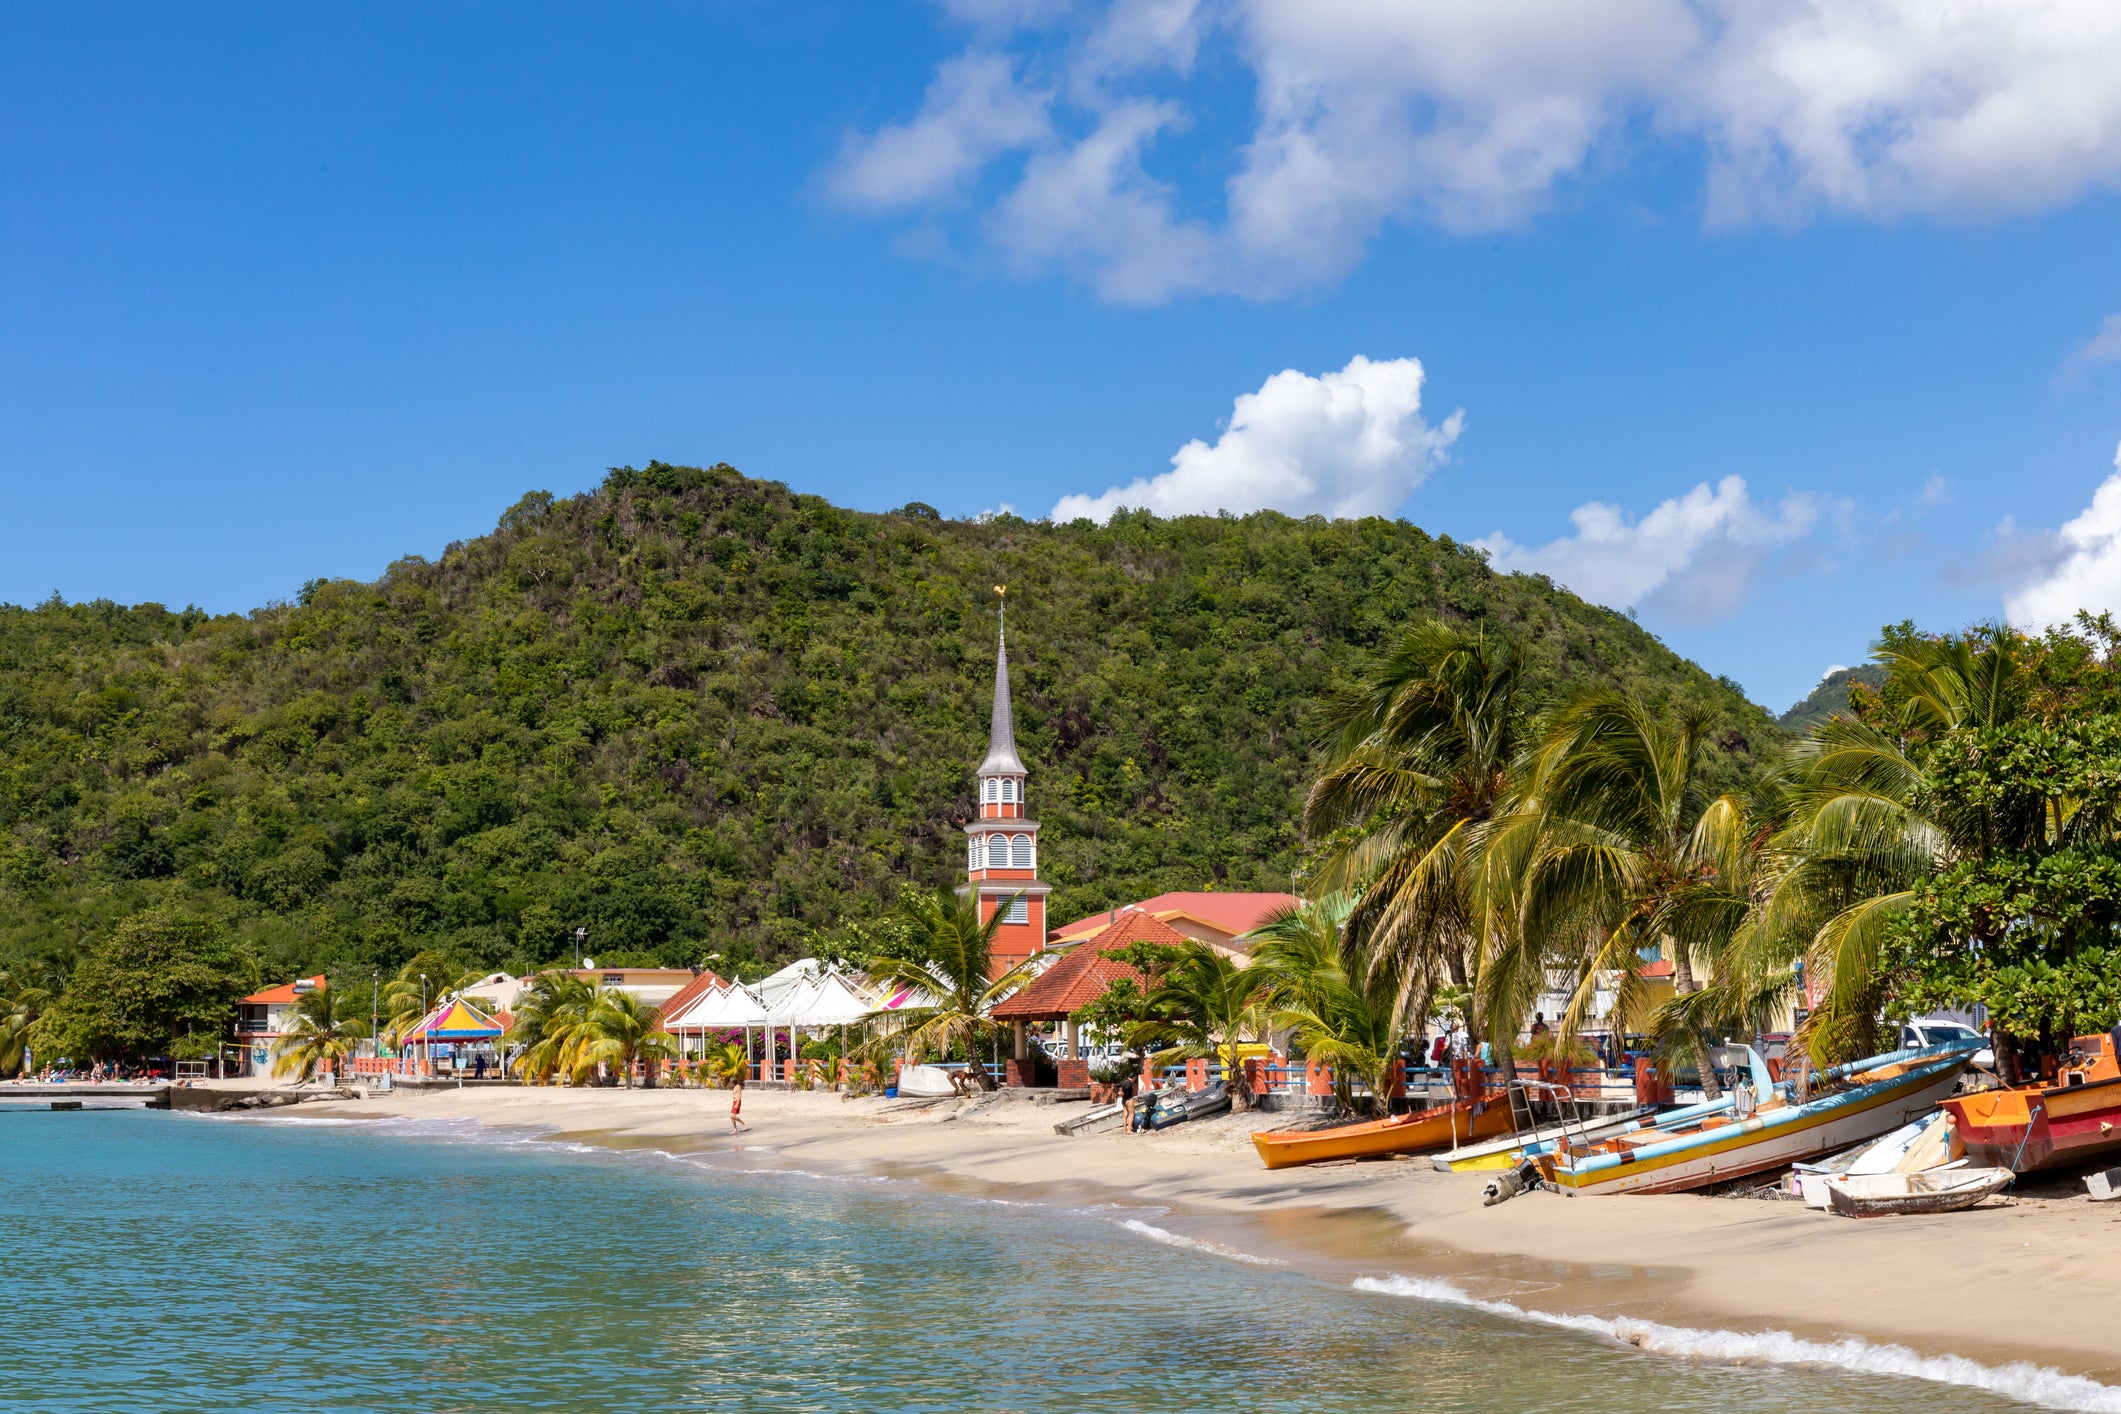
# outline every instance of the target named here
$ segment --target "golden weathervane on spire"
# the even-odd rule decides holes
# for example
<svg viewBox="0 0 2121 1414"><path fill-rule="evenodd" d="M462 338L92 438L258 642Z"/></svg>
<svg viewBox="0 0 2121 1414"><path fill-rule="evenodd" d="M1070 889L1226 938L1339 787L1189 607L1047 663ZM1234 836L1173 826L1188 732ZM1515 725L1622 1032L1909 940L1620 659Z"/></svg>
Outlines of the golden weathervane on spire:
<svg viewBox="0 0 2121 1414"><path fill-rule="evenodd" d="M1006 586L998 584L993 586L995 593L999 596L1005 596L1006 592Z"/></svg>

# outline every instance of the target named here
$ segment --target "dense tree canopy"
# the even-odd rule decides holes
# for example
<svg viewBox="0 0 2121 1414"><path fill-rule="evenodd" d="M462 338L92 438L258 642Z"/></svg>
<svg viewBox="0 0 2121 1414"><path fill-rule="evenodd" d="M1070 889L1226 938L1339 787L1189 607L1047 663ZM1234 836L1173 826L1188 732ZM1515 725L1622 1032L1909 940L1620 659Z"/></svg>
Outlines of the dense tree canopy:
<svg viewBox="0 0 2121 1414"><path fill-rule="evenodd" d="M571 499L526 495L488 536L393 565L378 582L322 581L244 617L99 603L0 609L0 967L52 989L127 917L165 906L214 921L262 976L391 974L424 950L457 968L533 966L569 956L578 925L602 962L776 962L883 916L905 885L943 885L960 873L994 650L993 584L1007 583L1018 723L1057 921L1170 888L1284 888L1300 858L1297 822L1316 755L1309 710L1351 666L1419 617L1489 625L1522 645L1528 694L1594 678L1714 719L1709 774L1734 777L1777 730L1765 714L1619 616L1530 577L1495 575L1479 552L1397 521L1119 515L1108 525L944 520L924 506L863 515L735 473L651 464Z"/></svg>
<svg viewBox="0 0 2121 1414"><path fill-rule="evenodd" d="M206 1053L225 1036L238 999L256 986L254 963L215 920L156 907L128 918L76 967L65 991L29 1032L43 1060L140 1059L175 1054Z"/></svg>

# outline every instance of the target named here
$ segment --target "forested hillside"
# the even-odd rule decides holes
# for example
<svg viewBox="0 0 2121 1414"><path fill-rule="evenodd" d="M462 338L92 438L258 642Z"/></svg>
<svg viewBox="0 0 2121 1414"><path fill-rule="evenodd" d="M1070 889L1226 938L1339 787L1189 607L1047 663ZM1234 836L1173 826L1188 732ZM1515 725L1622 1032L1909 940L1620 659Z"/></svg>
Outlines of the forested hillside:
<svg viewBox="0 0 2121 1414"><path fill-rule="evenodd" d="M961 870L973 765L984 749L995 627L993 584L1008 584L1015 702L1056 920L1167 888L1284 888L1301 859L1295 823L1314 752L1306 712L1337 677L1419 615L1441 614L1521 636L1543 691L1592 675L1719 713L1716 776L1728 780L1777 729L1768 716L1622 618L1533 578L1496 576L1476 551L1391 520L1117 517L1109 526L947 521L919 504L890 515L856 514L735 472L650 465L569 500L527 495L487 537L393 565L377 583L312 582L295 602L236 617L99 603L0 609L0 966L55 982L122 919L158 903L222 919L265 977L387 969L431 945L470 965L528 966L569 954L577 925L604 961L777 960L879 914L906 882L945 883Z"/></svg>

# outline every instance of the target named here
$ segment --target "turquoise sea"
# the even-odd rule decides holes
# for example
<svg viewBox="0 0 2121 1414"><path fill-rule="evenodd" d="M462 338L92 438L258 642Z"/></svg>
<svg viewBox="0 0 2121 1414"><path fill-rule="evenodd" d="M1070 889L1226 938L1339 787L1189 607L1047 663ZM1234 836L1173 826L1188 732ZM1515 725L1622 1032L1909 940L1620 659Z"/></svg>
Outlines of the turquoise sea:
<svg viewBox="0 0 2121 1414"><path fill-rule="evenodd" d="M1762 1344L1764 1338L1540 1323L1380 1269L1364 1286L1193 1244L1158 1210L1008 1203L931 1191L916 1183L714 1168L704 1160L588 1150L470 1129L90 1111L0 1113L0 1231L7 1253L0 1296L0 1407L13 1411L981 1411L1764 1411L1970 1411L2121 1407L2116 1391L2040 1371L1959 1366L1874 1348Z"/></svg>

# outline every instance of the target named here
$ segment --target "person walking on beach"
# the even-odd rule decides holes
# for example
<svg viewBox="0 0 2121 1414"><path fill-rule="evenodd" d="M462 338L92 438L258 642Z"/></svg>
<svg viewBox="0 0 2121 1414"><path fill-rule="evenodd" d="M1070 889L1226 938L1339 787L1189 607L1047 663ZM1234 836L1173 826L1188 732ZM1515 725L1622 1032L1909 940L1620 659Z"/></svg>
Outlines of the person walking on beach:
<svg viewBox="0 0 2121 1414"><path fill-rule="evenodd" d="M748 1132L749 1124L741 1117L741 1112L745 1083L745 1077L739 1072L732 1081L732 1103L730 1113L732 1133Z"/></svg>

